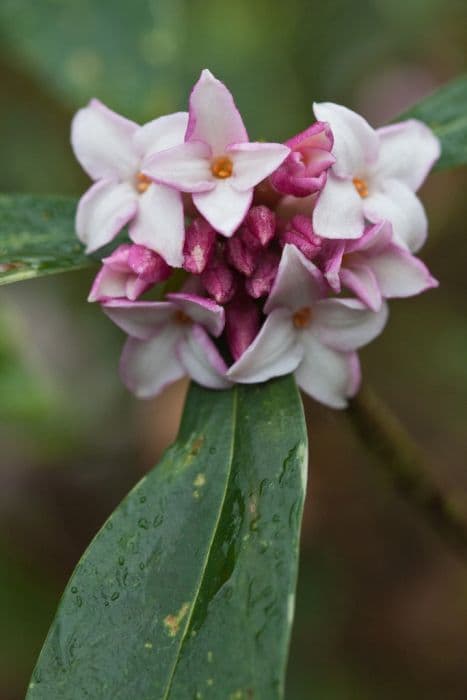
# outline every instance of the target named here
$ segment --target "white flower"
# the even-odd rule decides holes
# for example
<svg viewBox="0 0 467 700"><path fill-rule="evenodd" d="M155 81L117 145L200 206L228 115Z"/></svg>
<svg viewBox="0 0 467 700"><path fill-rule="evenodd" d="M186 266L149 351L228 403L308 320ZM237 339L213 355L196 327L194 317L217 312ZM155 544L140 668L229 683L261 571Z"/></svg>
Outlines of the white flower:
<svg viewBox="0 0 467 700"><path fill-rule="evenodd" d="M313 225L316 233L326 238L349 239L359 238L363 234L365 219L373 223L387 220L392 224L395 242L412 251L418 250L424 243L427 233L427 219L423 206L415 194L440 154L440 145L438 140L426 125L416 120L409 120L376 130L371 127L363 117L344 107L333 103L320 103L313 105L316 118L329 123L334 137L333 154L337 160L328 172L327 183L319 196L313 214Z"/></svg>
<svg viewBox="0 0 467 700"><path fill-rule="evenodd" d="M265 307L267 318L257 337L227 373L229 379L242 383L262 382L274 377L294 372L298 384L309 395L328 406L339 408L346 407L347 398L355 394L358 389L360 381L359 361L355 350L368 343L380 333L387 319L387 307L384 302L378 312L371 311L358 301L351 299L325 299L326 288L322 274L295 246L288 244L284 249L275 283Z"/></svg>

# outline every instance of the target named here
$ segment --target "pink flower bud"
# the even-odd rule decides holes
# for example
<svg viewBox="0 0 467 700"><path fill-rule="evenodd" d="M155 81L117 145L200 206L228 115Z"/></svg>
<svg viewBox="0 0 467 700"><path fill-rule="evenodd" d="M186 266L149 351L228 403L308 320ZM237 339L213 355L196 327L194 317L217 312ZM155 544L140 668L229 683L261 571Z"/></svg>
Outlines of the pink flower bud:
<svg viewBox="0 0 467 700"><path fill-rule="evenodd" d="M201 274L205 269L212 255L214 248L216 233L212 226L208 222L201 218L196 218L186 230L184 246L184 261L183 266L185 270L194 274Z"/></svg>
<svg viewBox="0 0 467 700"><path fill-rule="evenodd" d="M159 254L141 245L131 245L128 255L128 266L139 279L147 283L152 284L163 281L170 276L172 269Z"/></svg>
<svg viewBox="0 0 467 700"><path fill-rule="evenodd" d="M126 298L133 301L155 284L164 280L170 276L172 269L159 254L143 246L134 244L122 244L109 256L103 259L103 264L94 281L88 299L90 301L103 301L116 298Z"/></svg>
<svg viewBox="0 0 467 700"><path fill-rule="evenodd" d="M264 247L271 241L274 236L276 228L276 214L264 205L251 206L244 223L244 228L242 232L242 237L249 247L253 249L260 247Z"/></svg>
<svg viewBox="0 0 467 700"><path fill-rule="evenodd" d="M293 217L286 225L284 230L280 236L280 243L282 247L288 244L294 244L307 258L311 260L317 256L321 249L322 245L322 240L318 235L314 234L311 219L304 215L300 214Z"/></svg>
<svg viewBox="0 0 467 700"><path fill-rule="evenodd" d="M256 266L257 254L245 243L241 231L231 238L227 240L225 249L227 262L238 271L247 277L252 274Z"/></svg>
<svg viewBox="0 0 467 700"><path fill-rule="evenodd" d="M226 332L227 340L232 357L236 361L244 352L255 338L260 328L260 313L257 304L249 297L243 293L235 298L226 308Z"/></svg>
<svg viewBox="0 0 467 700"><path fill-rule="evenodd" d="M266 295L270 292L279 266L280 255L273 251L267 250L264 251L254 272L251 277L247 278L245 285L245 289L250 296L256 299Z"/></svg>
<svg viewBox="0 0 467 700"><path fill-rule="evenodd" d="M201 276L202 283L207 292L213 297L218 304L224 304L230 301L233 297L237 288L237 278L235 272L229 267L225 263L220 257L215 257L208 265Z"/></svg>
<svg viewBox="0 0 467 700"><path fill-rule="evenodd" d="M326 181L326 171L336 161L331 153L333 142L333 136L328 124L324 122L317 122L303 132L295 136L285 143L293 150L287 158L271 176L270 181L277 191L299 197L304 197L317 192L323 188Z"/></svg>

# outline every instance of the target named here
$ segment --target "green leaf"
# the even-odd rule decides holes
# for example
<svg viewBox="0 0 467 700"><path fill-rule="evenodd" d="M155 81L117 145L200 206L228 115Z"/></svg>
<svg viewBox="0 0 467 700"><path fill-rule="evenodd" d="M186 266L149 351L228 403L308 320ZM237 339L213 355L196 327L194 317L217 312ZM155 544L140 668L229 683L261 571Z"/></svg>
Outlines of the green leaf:
<svg viewBox="0 0 467 700"><path fill-rule="evenodd" d="M467 160L467 75L464 75L442 87L402 115L398 119L416 118L426 123L431 128L441 141L442 149L441 159L436 164L436 169L444 169L466 164Z"/></svg>
<svg viewBox="0 0 467 700"><path fill-rule="evenodd" d="M261 385L239 386L222 393L191 386L178 440L166 453L159 466L143 478L107 521L87 550L69 582L32 678L27 700L63 700L102 699L175 700L219 698L230 700L272 700L283 697L285 667L294 607L300 526L306 484L307 438L300 398L292 376Z"/></svg>
<svg viewBox="0 0 467 700"><path fill-rule="evenodd" d="M95 263L91 258L86 256L83 249L74 232L75 199L63 197L49 197L26 195L0 195L0 285L45 275L89 267Z"/></svg>

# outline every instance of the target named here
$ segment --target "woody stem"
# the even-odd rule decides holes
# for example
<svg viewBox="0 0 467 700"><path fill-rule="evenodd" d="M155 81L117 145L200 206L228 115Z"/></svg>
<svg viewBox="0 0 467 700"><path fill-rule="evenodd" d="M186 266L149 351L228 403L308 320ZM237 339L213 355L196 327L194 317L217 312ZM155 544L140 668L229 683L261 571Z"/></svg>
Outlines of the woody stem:
<svg viewBox="0 0 467 700"><path fill-rule="evenodd" d="M374 392L368 387L364 387L358 395L351 401L347 414L352 424L366 447L378 460L396 491L420 512L440 536L463 557L467 560L467 514L462 512L449 494L444 492L431 477L426 465L426 459L418 446L412 439L400 421Z"/></svg>

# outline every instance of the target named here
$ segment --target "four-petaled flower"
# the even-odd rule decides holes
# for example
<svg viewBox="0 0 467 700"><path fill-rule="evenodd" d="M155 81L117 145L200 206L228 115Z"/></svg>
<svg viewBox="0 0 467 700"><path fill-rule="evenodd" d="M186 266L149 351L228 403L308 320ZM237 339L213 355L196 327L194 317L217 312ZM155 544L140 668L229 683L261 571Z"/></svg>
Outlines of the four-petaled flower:
<svg viewBox="0 0 467 700"><path fill-rule="evenodd" d="M139 398L150 398L161 392L166 386L187 374L196 381L205 386L218 389L226 388L231 385L225 376L227 367L208 333L217 338L222 333L225 321L224 309L209 299L186 293L167 294L167 300L162 302L113 300L102 303L104 311L129 337L125 344L121 358L121 376L127 387Z"/></svg>
<svg viewBox="0 0 467 700"><path fill-rule="evenodd" d="M97 100L93 99L88 106L78 111L73 120L71 140L76 157L86 172L95 182L79 201L76 218L76 232L86 247L87 252L92 252L110 242L125 225L129 224L129 235L134 242L156 251L172 266L181 266L183 261L184 219L183 204L180 194L172 188L152 182L143 172L149 157L157 152L182 143L188 121L188 114L183 112L161 117L141 126L113 112Z"/></svg>
<svg viewBox="0 0 467 700"><path fill-rule="evenodd" d="M330 407L341 408L347 404L347 398L353 396L358 389L360 381L359 361L355 351L375 338L384 327L387 317L387 308L384 302L378 312L369 311L360 301L352 299L327 299L325 282L321 272L294 246L287 244L284 249L276 279L264 309L268 315L264 324L253 342L227 372L227 377L236 382L245 383L262 382L272 377L294 372L298 384L307 394Z"/></svg>
<svg viewBox="0 0 467 700"><path fill-rule="evenodd" d="M158 182L174 187L183 192L192 193L195 206L214 229L225 236L231 236L242 222L251 204L254 186L273 172L285 159L291 150L286 145L271 143L250 143L243 121L227 88L208 71L204 70L190 97L189 121L184 144L153 155L145 164L144 173Z"/></svg>
<svg viewBox="0 0 467 700"><path fill-rule="evenodd" d="M376 130L372 129L363 117L344 107L333 103L321 103L313 105L316 117L330 125L334 138L333 154L337 160L328 172L326 185L320 194L313 213L313 224L315 233L326 238L357 239L362 235L366 219L374 224L387 219L392 224L395 242L414 252L422 246L427 234L427 220L423 206L414 193L418 190L440 153L439 141L427 126L416 120L409 120Z"/></svg>
<svg viewBox="0 0 467 700"><path fill-rule="evenodd" d="M401 298L415 295L439 285L422 261L413 255L408 250L397 245L393 241L392 225L388 222L384 221L367 228L363 236L354 240L326 241L319 255L324 258L323 270L326 279L335 293L341 293L342 286L353 292L366 306L376 311L380 308L384 298Z"/></svg>

